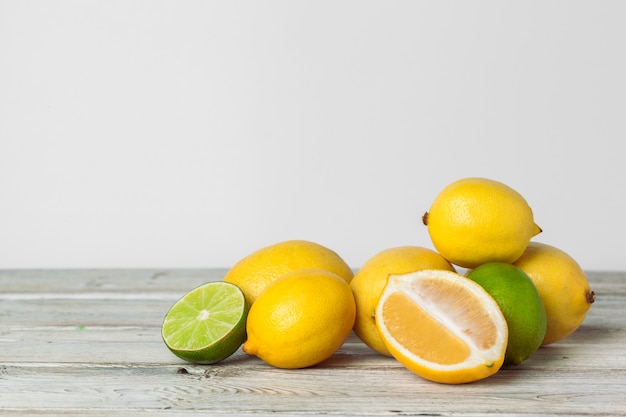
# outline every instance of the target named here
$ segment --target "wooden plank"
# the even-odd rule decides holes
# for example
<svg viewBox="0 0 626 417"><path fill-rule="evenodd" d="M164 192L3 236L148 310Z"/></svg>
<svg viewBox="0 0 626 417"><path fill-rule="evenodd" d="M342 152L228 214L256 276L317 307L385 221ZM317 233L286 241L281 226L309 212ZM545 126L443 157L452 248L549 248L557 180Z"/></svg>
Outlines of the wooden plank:
<svg viewBox="0 0 626 417"><path fill-rule="evenodd" d="M141 309L143 316L131 315L132 320L122 313L112 315L111 310L126 312L137 307L126 307L117 303L97 303L91 306L93 310L88 314L94 320L88 321L80 309L70 311L54 323L52 310L49 310L33 324L28 324L28 319L37 320L37 315L28 310L28 304L23 311L16 306L15 316L22 316L21 320L12 320L10 325L5 324L0 332L1 360L6 361L37 361L42 351L46 351L45 362L72 362L81 361L85 363L114 362L125 361L135 363L166 363L172 359L161 339L160 328L163 312L168 308L168 304L161 302L148 311ZM626 340L626 331L622 326L626 311L614 309L615 314L602 314L602 309L593 308L589 314L583 326L574 334L562 342L542 348L539 353L549 356L582 356L581 362L588 361L587 356L601 355L602 359L598 366L625 367L624 354L614 354L615 344L620 340ZM363 344L352 334L349 346ZM120 356L120 348L126 349L124 356ZM363 354L362 350L356 349L355 354Z"/></svg>
<svg viewBox="0 0 626 417"><path fill-rule="evenodd" d="M419 413L502 413L527 412L533 415L549 412L553 415L617 415L622 411L625 398L623 382L626 378L626 370L621 369L608 374L602 369L589 369L552 372L546 369L505 369L487 380L461 386L445 386L424 381L398 365L390 358L380 360L380 367L345 366L343 359L339 356L325 365L301 370L282 370L271 368L252 358L241 358L223 366L204 367L186 366L183 374L178 366L95 366L78 368L70 366L44 367L13 366L2 370L2 407L18 411L31 409L62 410L98 409L111 410L161 410L168 409L206 411L213 413L292 413L304 411L320 415L340 412L346 415L375 415Z"/></svg>
<svg viewBox="0 0 626 417"><path fill-rule="evenodd" d="M239 351L221 364L200 366L183 362L170 353L160 339L160 325L164 314L174 301L194 284L221 278L222 271L172 271L168 279L154 278L154 270L130 271L58 271L51 274L42 271L0 272L0 402L0 416L44 415L49 416L173 415L178 416L203 412L214 416L239 415L341 415L352 416L411 415L456 415L611 416L626 415L626 352L623 347L626 335L626 274L590 273L590 283L599 296L582 327L566 340L540 349L531 359L516 367L505 368L487 380L460 386L447 386L422 380L394 360L374 353L353 335L333 357L318 366L300 370L279 370Z"/></svg>
<svg viewBox="0 0 626 417"><path fill-rule="evenodd" d="M6 328L26 328L46 326L77 327L146 326L160 326L163 319L168 310L177 300L176 296L168 294L157 299L142 298L138 299L129 298L121 300L117 299L52 299L0 300L0 319L5 322Z"/></svg>
<svg viewBox="0 0 626 417"><path fill-rule="evenodd" d="M75 270L0 270L0 298L6 293L35 294L58 293L71 294L82 293L125 293L136 292L140 294L155 292L164 292L182 295L193 288L206 282L223 279L227 269L127 269L121 270L107 269Z"/></svg>
<svg viewBox="0 0 626 417"><path fill-rule="evenodd" d="M101 326L160 326L164 316L178 298L175 294L165 294L157 298L93 299L0 299L0 323L6 328L29 328L41 326L82 326L86 327ZM618 299L609 299L605 297L596 301L587 316L586 323L593 317L601 318L598 331L615 327L621 330L622 320L618 313L624 313L625 307Z"/></svg>
<svg viewBox="0 0 626 417"><path fill-rule="evenodd" d="M24 294L31 293L39 294L54 293L76 294L81 292L90 293L126 293L135 292L142 294L153 292L163 293L167 292L180 295L205 282L223 279L228 269L91 269L83 270L0 270L0 300L5 294L12 293ZM592 288L599 295L609 297L626 297L626 285L620 285L620 281L624 280L625 273L605 271L589 271L587 275Z"/></svg>

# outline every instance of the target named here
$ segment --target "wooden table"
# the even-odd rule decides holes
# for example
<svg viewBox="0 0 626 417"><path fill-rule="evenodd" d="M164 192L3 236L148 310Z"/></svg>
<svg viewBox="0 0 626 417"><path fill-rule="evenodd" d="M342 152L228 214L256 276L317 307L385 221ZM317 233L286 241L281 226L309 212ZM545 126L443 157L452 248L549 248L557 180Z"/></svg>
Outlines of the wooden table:
<svg viewBox="0 0 626 417"><path fill-rule="evenodd" d="M540 349L531 359L516 367L503 368L494 376L482 381L458 386L443 385L420 379L393 359L375 354L353 335L332 358L315 367L298 370L279 370L239 351L221 364L201 366L183 362L170 353L161 340L160 327L164 314L177 299L189 290L207 281L222 279L225 270L0 270L0 416L40 415L45 416L183 416L192 415L231 416L243 415L272 416L280 415L437 416L529 415L606 416L626 415L626 273L590 272L588 277L597 298L582 327L566 340Z"/></svg>

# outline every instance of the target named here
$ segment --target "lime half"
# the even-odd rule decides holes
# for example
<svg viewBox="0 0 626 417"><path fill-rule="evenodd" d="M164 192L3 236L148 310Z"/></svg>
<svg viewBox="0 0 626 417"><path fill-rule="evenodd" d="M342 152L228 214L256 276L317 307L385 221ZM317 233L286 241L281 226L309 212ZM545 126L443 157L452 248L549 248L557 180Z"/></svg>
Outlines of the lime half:
<svg viewBox="0 0 626 417"><path fill-rule="evenodd" d="M172 306L165 316L162 326L162 336L165 343L172 353L187 361L202 364L208 364L218 362L232 355L243 343L246 337L246 320L248 309L243 292L236 285L221 281L207 283L192 290L185 295Z"/></svg>

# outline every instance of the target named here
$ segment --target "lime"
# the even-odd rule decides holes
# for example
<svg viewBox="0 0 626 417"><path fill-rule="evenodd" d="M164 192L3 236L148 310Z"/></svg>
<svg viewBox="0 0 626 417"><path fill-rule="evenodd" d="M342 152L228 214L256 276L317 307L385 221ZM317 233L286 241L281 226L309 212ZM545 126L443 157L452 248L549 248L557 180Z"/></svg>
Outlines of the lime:
<svg viewBox="0 0 626 417"><path fill-rule="evenodd" d="M246 321L248 309L243 292L236 285L220 281L206 283L190 291L175 303L166 314L162 326L162 339L173 354L187 361L202 364L208 364L218 362L232 355L243 343L246 337Z"/></svg>
<svg viewBox="0 0 626 417"><path fill-rule="evenodd" d="M547 319L545 310L537 290L528 275L519 268L511 264L500 262L490 262L479 266L468 274L468 278L478 283L493 297L499 306L507 322L509 334L504 364L509 365L515 365L519 364L532 356L540 346L545 336L547 325Z"/></svg>

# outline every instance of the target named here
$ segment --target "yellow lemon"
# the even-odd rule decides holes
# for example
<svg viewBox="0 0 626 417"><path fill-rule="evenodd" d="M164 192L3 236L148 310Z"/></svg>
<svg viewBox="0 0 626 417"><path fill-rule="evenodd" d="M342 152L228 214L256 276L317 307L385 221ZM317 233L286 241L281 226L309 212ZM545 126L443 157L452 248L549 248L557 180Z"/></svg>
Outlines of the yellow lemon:
<svg viewBox="0 0 626 417"><path fill-rule="evenodd" d="M381 251L366 261L356 273L350 284L355 300L357 313L354 328L354 332L364 343L377 352L387 356L391 355L381 338L377 329L374 316L377 304L384 288L387 283L388 276L393 274L397 275L427 269L437 269L454 271L454 267L440 255L434 251L426 248L415 246L400 246Z"/></svg>
<svg viewBox="0 0 626 417"><path fill-rule="evenodd" d="M547 329L542 344L546 345L563 339L577 330L584 320L589 309L595 298L595 294L591 290L585 274L577 262L568 254L562 250L553 246L537 242L531 242L522 256L514 264L525 272L533 282L545 307L547 319Z"/></svg>
<svg viewBox="0 0 626 417"><path fill-rule="evenodd" d="M423 219L435 248L444 258L461 267L472 268L487 262L514 262L522 255L532 237L542 231L535 223L532 210L523 196L510 187L500 182L484 178L464 178L448 185L437 195L428 212L424 214Z"/></svg>
<svg viewBox="0 0 626 417"><path fill-rule="evenodd" d="M262 293L250 309L246 323L248 336L243 346L243 351L260 358L267 363L278 368L302 368L315 365L329 358L341 347L351 332L355 318L355 305L353 296L349 286L342 278L333 273L317 269L308 269L291 272L278 280Z"/></svg>
<svg viewBox="0 0 626 417"><path fill-rule="evenodd" d="M237 285L243 292L249 305L253 304L257 297L273 282L290 272L302 269L316 268L329 271L338 275L349 283L353 276L353 272L347 264L337 253L326 247L313 242L302 240L287 240L262 248L248 255L235 264L225 275L224 281Z"/></svg>

